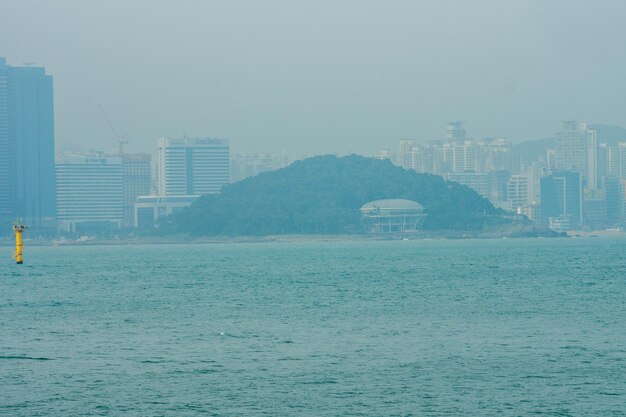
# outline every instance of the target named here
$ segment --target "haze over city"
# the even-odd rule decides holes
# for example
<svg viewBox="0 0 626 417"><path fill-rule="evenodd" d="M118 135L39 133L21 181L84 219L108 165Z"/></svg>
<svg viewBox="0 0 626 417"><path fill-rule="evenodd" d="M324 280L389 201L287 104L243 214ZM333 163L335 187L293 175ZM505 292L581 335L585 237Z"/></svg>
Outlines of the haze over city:
<svg viewBox="0 0 626 417"><path fill-rule="evenodd" d="M210 0L0 0L0 416L401 416L626 416L626 111L626 3L622 0L430 0L364 1Z"/></svg>
<svg viewBox="0 0 626 417"><path fill-rule="evenodd" d="M622 24L626 3L618 1L534 1L514 2L482 1L346 1L342 2L236 1L232 2L70 1L43 2L29 0L3 2L0 17L0 53L10 64L37 63L54 76L56 145L74 144L107 151L116 146L116 139L98 107L104 108L116 130L130 141L128 151L153 151L157 137L203 136L231 138L233 149L258 152L286 150L291 153L374 152L384 147L396 148L398 139L410 138L422 141L441 138L446 120L465 120L470 137L503 136L516 142L553 136L564 119L625 126L626 56L622 53L626 32Z"/></svg>

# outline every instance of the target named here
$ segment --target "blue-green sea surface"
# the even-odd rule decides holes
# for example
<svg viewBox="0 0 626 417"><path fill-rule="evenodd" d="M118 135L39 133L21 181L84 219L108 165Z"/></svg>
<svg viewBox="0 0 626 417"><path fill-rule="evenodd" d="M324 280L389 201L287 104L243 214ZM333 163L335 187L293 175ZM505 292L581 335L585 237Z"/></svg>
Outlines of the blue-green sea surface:
<svg viewBox="0 0 626 417"><path fill-rule="evenodd" d="M25 247L25 265L14 265L9 247L0 263L0 416L299 416L388 416L515 416L538 415L571 416L625 416L626 410L626 238L578 239L369 241L117 246Z"/></svg>

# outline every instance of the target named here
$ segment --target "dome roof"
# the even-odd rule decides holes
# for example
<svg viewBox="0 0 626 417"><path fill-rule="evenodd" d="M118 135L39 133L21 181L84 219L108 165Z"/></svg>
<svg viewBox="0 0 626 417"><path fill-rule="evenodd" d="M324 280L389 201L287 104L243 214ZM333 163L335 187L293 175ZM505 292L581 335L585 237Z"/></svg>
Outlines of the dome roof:
<svg viewBox="0 0 626 417"><path fill-rule="evenodd" d="M380 209L387 210L424 210L423 206L415 201L403 199L382 199L369 202L363 205L360 209L362 211L367 211Z"/></svg>

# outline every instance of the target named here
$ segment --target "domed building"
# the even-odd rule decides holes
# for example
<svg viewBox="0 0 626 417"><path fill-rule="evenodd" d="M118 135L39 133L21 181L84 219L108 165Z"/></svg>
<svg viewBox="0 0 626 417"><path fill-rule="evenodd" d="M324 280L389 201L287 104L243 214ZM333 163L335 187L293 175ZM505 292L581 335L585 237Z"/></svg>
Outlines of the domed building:
<svg viewBox="0 0 626 417"><path fill-rule="evenodd" d="M412 200L400 199L384 199L369 202L365 204L360 208L362 223L366 231L370 233L414 233L421 230L426 215L425 208L420 204Z"/></svg>

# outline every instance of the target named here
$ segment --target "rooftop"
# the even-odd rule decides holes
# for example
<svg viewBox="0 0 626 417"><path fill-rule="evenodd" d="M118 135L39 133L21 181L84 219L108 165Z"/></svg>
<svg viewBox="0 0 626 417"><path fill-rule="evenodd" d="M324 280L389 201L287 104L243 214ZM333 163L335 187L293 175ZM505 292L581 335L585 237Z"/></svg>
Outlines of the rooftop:
<svg viewBox="0 0 626 417"><path fill-rule="evenodd" d="M414 201L405 199L382 199L369 202L363 205L360 209L362 211L367 211L379 209L392 210L424 210L424 207L420 204Z"/></svg>

